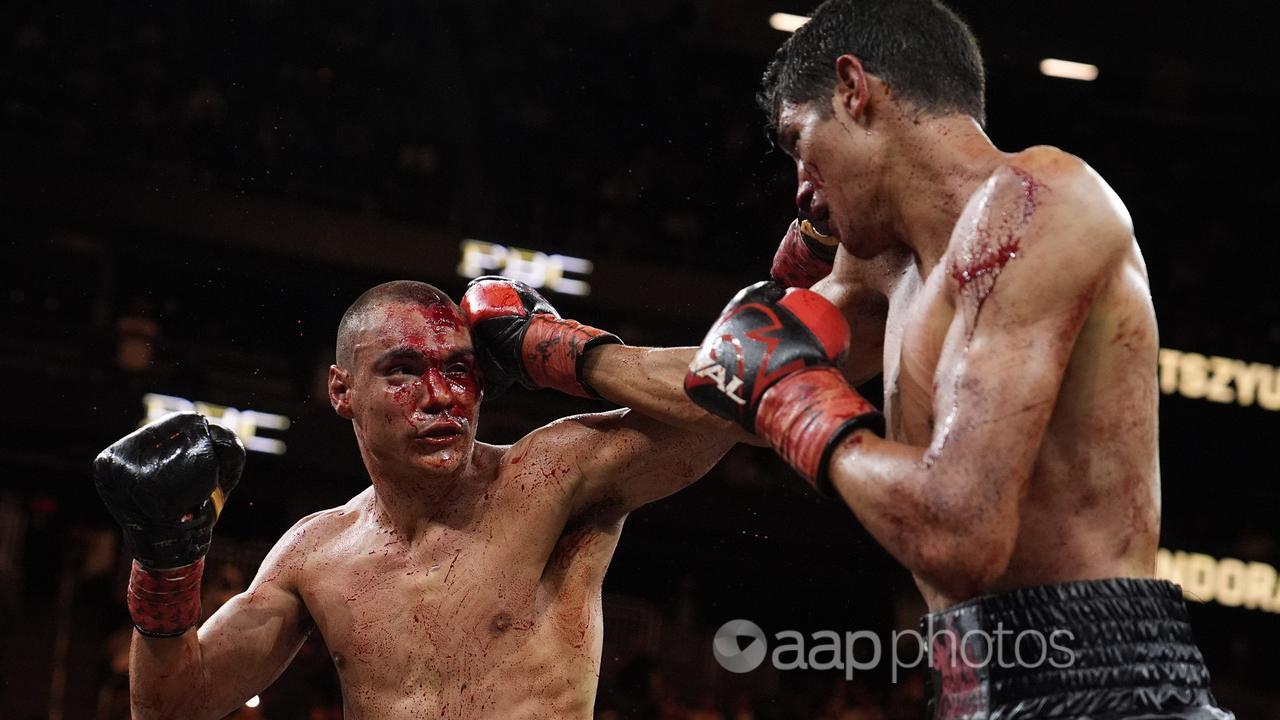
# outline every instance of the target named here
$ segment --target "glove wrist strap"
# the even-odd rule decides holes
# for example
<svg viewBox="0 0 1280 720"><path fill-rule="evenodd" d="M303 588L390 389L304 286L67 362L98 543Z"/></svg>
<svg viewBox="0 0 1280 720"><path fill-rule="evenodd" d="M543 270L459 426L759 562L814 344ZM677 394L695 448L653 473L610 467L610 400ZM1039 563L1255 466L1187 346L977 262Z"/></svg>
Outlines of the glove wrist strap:
<svg viewBox="0 0 1280 720"><path fill-rule="evenodd" d="M587 351L599 344L622 343L617 336L590 326L544 313L537 313L530 319L521 344L522 363L524 374L533 386L539 388L551 388L567 394L582 397L599 397L599 395L582 380L583 366L582 359Z"/></svg>
<svg viewBox="0 0 1280 720"><path fill-rule="evenodd" d="M827 467L834 449L845 436L859 429L869 429L882 437L884 432L884 417L864 398L851 387L837 369L828 367L801 371L782 380L768 390L761 399L755 422L756 432L771 444L774 449L815 488L826 495L832 492Z"/></svg>
<svg viewBox="0 0 1280 720"><path fill-rule="evenodd" d="M788 287L809 288L832 271L837 248L833 245L826 244L826 240L807 234L797 221L793 221L774 256L771 274L773 279Z"/></svg>
<svg viewBox="0 0 1280 720"><path fill-rule="evenodd" d="M195 562L185 566L169 569L148 568L134 560L127 590L127 605L135 626L142 634L155 637L173 637L181 635L199 622L201 606L200 591L204 562L203 556Z"/></svg>

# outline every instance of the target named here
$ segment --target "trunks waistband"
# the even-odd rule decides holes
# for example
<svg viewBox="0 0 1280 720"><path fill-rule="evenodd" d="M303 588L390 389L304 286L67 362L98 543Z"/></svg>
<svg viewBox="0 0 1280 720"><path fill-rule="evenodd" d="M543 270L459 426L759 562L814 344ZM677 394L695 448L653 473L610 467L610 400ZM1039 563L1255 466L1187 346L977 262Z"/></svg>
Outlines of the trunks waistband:
<svg viewBox="0 0 1280 720"><path fill-rule="evenodd" d="M1031 587L974 599L926 616L921 623L929 649L929 717L938 720L999 720L1117 716L1214 705L1208 673L1193 636L1179 585L1162 580L1119 578Z"/></svg>

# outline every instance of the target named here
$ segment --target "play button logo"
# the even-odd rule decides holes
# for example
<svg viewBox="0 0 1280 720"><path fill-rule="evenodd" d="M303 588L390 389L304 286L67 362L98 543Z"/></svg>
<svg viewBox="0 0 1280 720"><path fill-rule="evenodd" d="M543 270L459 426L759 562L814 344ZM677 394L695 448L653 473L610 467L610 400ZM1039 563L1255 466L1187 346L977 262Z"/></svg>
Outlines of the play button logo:
<svg viewBox="0 0 1280 720"><path fill-rule="evenodd" d="M747 673L757 668L763 661L767 653L767 645L765 635L759 626L749 620L738 619L727 622L718 629L713 642L713 653L720 666L733 673Z"/></svg>

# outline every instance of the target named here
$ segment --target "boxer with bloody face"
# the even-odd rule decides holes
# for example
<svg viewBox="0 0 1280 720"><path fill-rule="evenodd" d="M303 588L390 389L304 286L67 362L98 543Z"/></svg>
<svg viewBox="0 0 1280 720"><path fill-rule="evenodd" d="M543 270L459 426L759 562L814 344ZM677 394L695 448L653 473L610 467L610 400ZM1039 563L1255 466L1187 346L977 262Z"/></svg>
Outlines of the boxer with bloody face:
<svg viewBox="0 0 1280 720"><path fill-rule="evenodd" d="M393 302L354 314L343 325L338 348L339 362L330 369L333 406L340 416L352 420L365 464L383 474L453 473L471 458L483 386L468 329L462 322L455 305L446 297L427 307L415 302ZM406 457L401 451L407 441L410 452ZM366 390L352 395L352 386Z"/></svg>
<svg viewBox="0 0 1280 720"><path fill-rule="evenodd" d="M351 421L371 486L343 506L304 517L275 545L247 591L231 599L197 630L199 574L212 523L238 477L244 454L231 435L194 414L176 415L143 428L105 450L94 469L100 492L122 524L136 559L129 597L136 626L130 668L133 713L138 718L221 718L272 683L313 629L320 632L338 670L347 718L591 718L602 644L601 582L629 510L678 490L704 474L733 442L664 426L625 410L566 418L534 431L509 447L475 441L485 386L504 382L490 347L481 361L462 313L449 298L423 283L397 282L374 287L354 303L342 320L328 388L335 413ZM563 390L587 394L574 372L579 342L617 342L611 335L566 321L540 319L535 328L521 328L517 335L542 343L541 359L553 361L537 375Z"/></svg>

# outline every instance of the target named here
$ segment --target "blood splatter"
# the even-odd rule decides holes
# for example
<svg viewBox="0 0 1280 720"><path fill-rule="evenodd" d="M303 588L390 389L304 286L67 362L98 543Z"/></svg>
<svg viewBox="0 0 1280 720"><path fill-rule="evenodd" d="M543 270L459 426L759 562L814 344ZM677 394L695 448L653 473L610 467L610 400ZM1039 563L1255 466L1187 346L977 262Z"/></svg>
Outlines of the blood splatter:
<svg viewBox="0 0 1280 720"><path fill-rule="evenodd" d="M997 278L1007 264L1018 256L1025 231L1031 220L1039 203L1039 195L1046 187L1025 171L1011 166L1010 171L1018 178L1021 192L1020 207L1000 213L994 221L987 216L980 219L970 242L965 245L950 266L950 275L957 284L960 293L976 302L974 310L974 324L985 302L993 290Z"/></svg>

